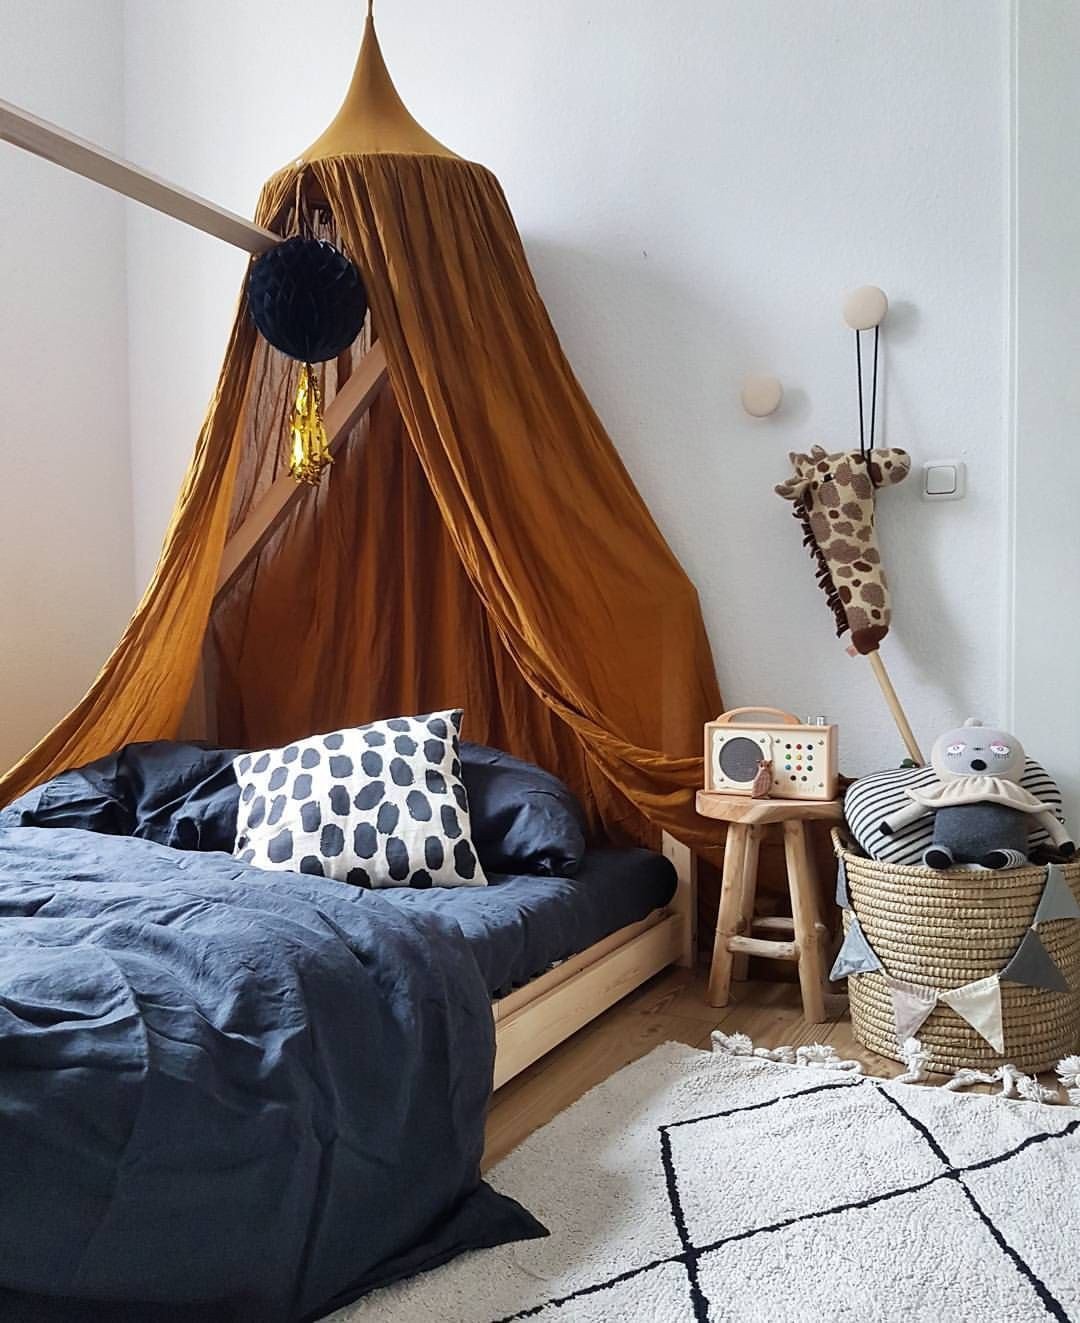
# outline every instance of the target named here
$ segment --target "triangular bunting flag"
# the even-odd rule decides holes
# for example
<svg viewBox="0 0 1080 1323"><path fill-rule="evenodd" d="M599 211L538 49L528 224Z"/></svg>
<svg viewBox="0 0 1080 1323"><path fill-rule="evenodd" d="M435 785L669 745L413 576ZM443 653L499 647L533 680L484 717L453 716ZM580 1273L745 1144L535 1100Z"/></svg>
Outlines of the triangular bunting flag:
<svg viewBox="0 0 1080 1323"><path fill-rule="evenodd" d="M850 909L851 905L848 888L845 862L842 858L838 860L836 891L836 904L843 909Z"/></svg>
<svg viewBox="0 0 1080 1323"><path fill-rule="evenodd" d="M886 981L892 1000L897 1043L902 1045L905 1040L916 1036L927 1018L937 1005L939 993L936 988L911 984L886 976Z"/></svg>
<svg viewBox="0 0 1080 1323"><path fill-rule="evenodd" d="M1002 1021L1001 991L998 975L992 975L954 990L939 993L940 1000L951 1007L958 1014L989 1043L1000 1056L1004 1054L1004 1039Z"/></svg>
<svg viewBox="0 0 1080 1323"><path fill-rule="evenodd" d="M853 915L842 947L836 959L830 975L830 980L837 980L848 975L858 973L872 972L882 969L881 962L873 951L857 919Z"/></svg>
<svg viewBox="0 0 1080 1323"><path fill-rule="evenodd" d="M1037 988L1059 991L1069 991L1069 985L1061 970L1047 951L1041 939L1034 929L1029 928L1016 952L1000 975L1002 980Z"/></svg>
<svg viewBox="0 0 1080 1323"><path fill-rule="evenodd" d="M1080 906L1077 902L1061 869L1058 865L1052 863L1047 866L1047 880L1033 921L1034 925L1058 919L1080 919Z"/></svg>

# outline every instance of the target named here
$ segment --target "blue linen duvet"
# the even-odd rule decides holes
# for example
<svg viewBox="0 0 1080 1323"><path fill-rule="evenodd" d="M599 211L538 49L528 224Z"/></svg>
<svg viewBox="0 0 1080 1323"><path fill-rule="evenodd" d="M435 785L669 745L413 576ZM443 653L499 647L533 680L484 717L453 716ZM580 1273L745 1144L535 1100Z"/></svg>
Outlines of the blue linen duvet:
<svg viewBox="0 0 1080 1323"><path fill-rule="evenodd" d="M495 1040L488 992L475 959L453 919L320 879L252 869L221 853L184 852L144 840L70 829L0 826L0 1319L217 1320L276 1323L315 1317L376 1285L443 1261L462 1250L545 1234L531 1215L478 1180L484 1111L491 1084Z"/></svg>

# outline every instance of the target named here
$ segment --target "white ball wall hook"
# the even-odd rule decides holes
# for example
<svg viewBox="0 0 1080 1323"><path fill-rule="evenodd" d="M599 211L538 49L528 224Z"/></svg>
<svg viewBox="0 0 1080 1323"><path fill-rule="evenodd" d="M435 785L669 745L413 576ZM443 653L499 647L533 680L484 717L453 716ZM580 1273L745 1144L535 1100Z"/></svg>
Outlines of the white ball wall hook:
<svg viewBox="0 0 1080 1323"><path fill-rule="evenodd" d="M851 329L858 331L871 329L880 325L888 312L888 299L884 292L876 286L868 285L857 288L845 296L842 312L844 320Z"/></svg>
<svg viewBox="0 0 1080 1323"><path fill-rule="evenodd" d="M752 417L763 418L771 415L777 411L783 399L783 389L779 380L774 376L761 374L750 374L744 380L741 392L742 407Z"/></svg>

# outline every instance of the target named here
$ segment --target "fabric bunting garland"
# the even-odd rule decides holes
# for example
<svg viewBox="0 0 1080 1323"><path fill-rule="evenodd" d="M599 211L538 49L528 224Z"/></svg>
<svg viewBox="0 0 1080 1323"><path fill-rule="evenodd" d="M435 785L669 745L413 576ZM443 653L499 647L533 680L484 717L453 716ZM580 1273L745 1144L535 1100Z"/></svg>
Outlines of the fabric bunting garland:
<svg viewBox="0 0 1080 1323"><path fill-rule="evenodd" d="M902 1044L906 1039L916 1037L924 1022L937 1005L938 993L936 989L904 982L885 975L892 1000L897 1042Z"/></svg>
<svg viewBox="0 0 1080 1323"><path fill-rule="evenodd" d="M1062 971L1050 956L1034 928L1029 928L1016 952L1000 975L1001 980L1032 987L1064 992L1069 990L1069 985Z"/></svg>
<svg viewBox="0 0 1080 1323"><path fill-rule="evenodd" d="M1058 919L1080 919L1080 909L1059 866L1051 863L1047 866L1048 870L1047 881L1032 924L1036 927L1042 923Z"/></svg>
<svg viewBox="0 0 1080 1323"><path fill-rule="evenodd" d="M865 936L857 918L853 914L845 940L830 974L830 979L835 980L851 974L881 971L882 965Z"/></svg>
<svg viewBox="0 0 1080 1323"><path fill-rule="evenodd" d="M846 867L845 861L841 858L838 862L836 892L836 904L843 910L852 909L849 894Z"/></svg>
<svg viewBox="0 0 1080 1323"><path fill-rule="evenodd" d="M999 975L992 975L957 989L939 993L940 1001L955 1011L1000 1054L1005 1054L1000 981Z"/></svg>
<svg viewBox="0 0 1080 1323"><path fill-rule="evenodd" d="M1032 923L1004 970L958 988L946 990L909 983L888 975L869 942L851 903L844 860L839 861L836 896L838 905L851 915L845 939L829 976L833 981L853 974L881 972L890 993L898 1043L914 1037L937 1005L948 1005L993 1047L998 1054L1005 1054L1001 985L1003 981L1056 992L1069 991L1069 983L1035 930L1040 923L1061 919L1080 919L1080 909L1058 865L1048 864L1046 883Z"/></svg>

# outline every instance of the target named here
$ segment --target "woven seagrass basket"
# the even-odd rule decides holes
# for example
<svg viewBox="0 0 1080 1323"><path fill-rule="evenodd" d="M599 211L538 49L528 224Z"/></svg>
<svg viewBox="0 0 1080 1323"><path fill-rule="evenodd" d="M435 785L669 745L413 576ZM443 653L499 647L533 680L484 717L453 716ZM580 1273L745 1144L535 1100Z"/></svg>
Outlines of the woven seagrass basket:
<svg viewBox="0 0 1080 1323"><path fill-rule="evenodd" d="M870 944L890 976L912 983L951 990L1000 972L1015 953L1033 919L1046 879L1045 866L995 871L940 871L879 861L853 853L839 832L832 832L837 856L845 862L851 904ZM1080 1042L1080 920L1066 919L1040 924L1038 935L1070 985L1069 992L1056 992L1001 982L1005 1053L1002 1057L950 1007L938 1005L918 1032L931 1070L949 1074L963 1067L992 1068L1007 1060L1029 1074L1051 1068L1063 1057L1075 1052ZM852 1029L860 1044L881 1055L900 1060L889 990L881 973L855 974L848 979ZM1080 900L1080 861L1068 864L1062 870L1075 896ZM846 933L852 912L844 911Z"/></svg>

